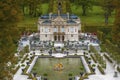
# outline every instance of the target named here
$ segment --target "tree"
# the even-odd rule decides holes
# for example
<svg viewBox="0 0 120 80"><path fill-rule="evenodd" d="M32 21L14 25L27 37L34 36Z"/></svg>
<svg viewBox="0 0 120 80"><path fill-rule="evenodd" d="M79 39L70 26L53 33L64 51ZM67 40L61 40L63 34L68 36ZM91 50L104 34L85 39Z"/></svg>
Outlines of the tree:
<svg viewBox="0 0 120 80"><path fill-rule="evenodd" d="M21 18L22 17L20 9L18 2L18 0L1 0L0 3L0 65L3 65L0 68L0 79L3 80L12 80L12 75L13 75L11 71L12 71L12 69L10 65L8 67L8 62L12 63L13 66L14 64L15 58L14 54L16 50L16 47L17 43L16 43L19 38L19 31L16 25L17 23Z"/></svg>
<svg viewBox="0 0 120 80"><path fill-rule="evenodd" d="M119 48L120 48L120 7L119 3L120 5L120 0L115 0L114 5L115 3L115 12L116 12L114 25L112 29L112 39L114 43L116 43Z"/></svg>
<svg viewBox="0 0 120 80"><path fill-rule="evenodd" d="M85 16L87 15L87 11L90 10L92 10L93 0L76 0L75 3L78 7L80 5L82 8L82 15Z"/></svg>
<svg viewBox="0 0 120 80"><path fill-rule="evenodd" d="M66 0L66 11L71 13L71 11L70 0Z"/></svg>
<svg viewBox="0 0 120 80"><path fill-rule="evenodd" d="M106 24L108 24L109 16L110 18L112 11L113 13L114 8L113 1L115 0L104 0L100 1L101 3L102 8L104 11L105 23Z"/></svg>
<svg viewBox="0 0 120 80"><path fill-rule="evenodd" d="M49 7L49 12L58 13L58 6L59 6L58 2L62 3L60 4L61 6L61 13L64 13L71 12L70 3L70 1L68 0L50 0Z"/></svg>
<svg viewBox="0 0 120 80"><path fill-rule="evenodd" d="M18 0L19 4L24 15L29 14L31 16L35 17L40 15L41 13L41 9L42 11L41 6L41 0Z"/></svg>
<svg viewBox="0 0 120 80"><path fill-rule="evenodd" d="M53 12L53 8L54 0L50 0L49 5L49 12Z"/></svg>

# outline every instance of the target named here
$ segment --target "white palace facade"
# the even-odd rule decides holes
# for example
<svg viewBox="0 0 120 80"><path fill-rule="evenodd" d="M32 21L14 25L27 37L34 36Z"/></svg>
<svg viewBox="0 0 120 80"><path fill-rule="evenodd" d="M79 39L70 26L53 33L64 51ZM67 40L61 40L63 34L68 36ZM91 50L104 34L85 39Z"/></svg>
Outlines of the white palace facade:
<svg viewBox="0 0 120 80"><path fill-rule="evenodd" d="M43 41L69 41L67 40L72 41L78 41L79 37L79 30L81 30L81 23L79 18L75 15L69 15L69 13L65 14L58 14L60 15L56 14L51 14L51 13L48 15L44 15L39 18L38 23L38 27L40 34L40 40Z"/></svg>
<svg viewBox="0 0 120 80"><path fill-rule="evenodd" d="M79 32L81 29L81 25L80 18L77 16L73 14L65 13L67 14L60 14L60 9L58 9L58 14L53 14L51 13L47 15L43 15L39 18L38 23L38 29L40 33L40 41L69 41L67 40L72 41L78 41L79 37Z"/></svg>

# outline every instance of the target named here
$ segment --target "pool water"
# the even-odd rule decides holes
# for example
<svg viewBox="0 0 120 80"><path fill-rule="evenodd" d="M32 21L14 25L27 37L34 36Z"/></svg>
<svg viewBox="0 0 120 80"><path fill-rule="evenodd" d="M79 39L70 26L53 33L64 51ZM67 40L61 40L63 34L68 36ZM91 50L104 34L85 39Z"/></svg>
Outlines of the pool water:
<svg viewBox="0 0 120 80"><path fill-rule="evenodd" d="M81 70L83 72L84 72L84 68L81 62L80 58L64 58L60 59L54 58L38 58L38 59L35 65L32 70L32 73L36 72L37 74L37 76L42 76L43 78L45 73L46 74L48 75L46 76L48 79L49 80L69 80L70 77L74 78L74 76L80 75ZM63 65L64 69L60 71L58 71L54 70L55 66L55 65L59 64L60 63ZM72 74L72 76L69 76L69 74ZM81 68L82 66L82 70Z"/></svg>

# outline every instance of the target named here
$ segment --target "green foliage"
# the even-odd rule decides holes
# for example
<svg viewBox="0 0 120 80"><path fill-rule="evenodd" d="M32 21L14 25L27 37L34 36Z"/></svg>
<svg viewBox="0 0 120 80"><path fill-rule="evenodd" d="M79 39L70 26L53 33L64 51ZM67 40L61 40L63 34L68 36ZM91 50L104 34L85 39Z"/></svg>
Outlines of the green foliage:
<svg viewBox="0 0 120 80"><path fill-rule="evenodd" d="M117 69L120 73L120 67L118 65Z"/></svg>
<svg viewBox="0 0 120 80"><path fill-rule="evenodd" d="M104 53L105 58L111 63L113 63L113 62L110 58L110 57L105 54Z"/></svg>
<svg viewBox="0 0 120 80"><path fill-rule="evenodd" d="M105 73L102 67L98 65L99 66L97 66L99 70L102 74L106 74Z"/></svg>
<svg viewBox="0 0 120 80"><path fill-rule="evenodd" d="M15 74L18 70L20 67L21 66L17 66L13 71L12 69L12 73Z"/></svg>
<svg viewBox="0 0 120 80"><path fill-rule="evenodd" d="M48 74L46 73L44 73L43 76L48 76Z"/></svg>
<svg viewBox="0 0 120 80"><path fill-rule="evenodd" d="M22 63L27 59L28 55L28 53L23 59L21 62Z"/></svg>
<svg viewBox="0 0 120 80"><path fill-rule="evenodd" d="M103 59L103 58L97 51L93 46L90 46L90 50L94 53L94 57L93 55L91 56L96 63L96 59L98 63L104 68L106 68L106 64L104 60Z"/></svg>
<svg viewBox="0 0 120 80"><path fill-rule="evenodd" d="M69 73L68 76L72 76L72 73Z"/></svg>
<svg viewBox="0 0 120 80"><path fill-rule="evenodd" d="M24 47L24 52L27 53L29 52L29 46L28 45Z"/></svg>
<svg viewBox="0 0 120 80"><path fill-rule="evenodd" d="M75 3L77 5L81 5L82 11L82 15L85 16L88 14L86 13L88 10L92 10L93 2L93 0L76 0Z"/></svg>
<svg viewBox="0 0 120 80"><path fill-rule="evenodd" d="M119 52L120 54L120 50L119 47L112 43L110 40L106 39L104 44L102 44L102 47L104 47L105 51L109 53L110 57L114 58L112 59L114 60L119 64L120 63L120 59L119 56L120 58ZM109 46L108 47L108 45L109 45Z"/></svg>
<svg viewBox="0 0 120 80"><path fill-rule="evenodd" d="M94 62L97 63L97 61L95 57L91 54L91 56Z"/></svg>
<svg viewBox="0 0 120 80"><path fill-rule="evenodd" d="M62 8L62 13L64 13L71 12L70 1L68 0L62 0L60 1ZM58 13L58 0L51 0L49 4L49 12Z"/></svg>
<svg viewBox="0 0 120 80"><path fill-rule="evenodd" d="M101 0L100 3L101 6L104 12L104 14L103 14L105 18L105 24L108 24L108 20L111 15L112 11L113 13L114 8L113 1L115 0Z"/></svg>
<svg viewBox="0 0 120 80"><path fill-rule="evenodd" d="M41 14L41 9L42 11L41 6L41 0L22 0L19 2L23 13L25 16L27 14L33 16L33 17L38 16Z"/></svg>
<svg viewBox="0 0 120 80"><path fill-rule="evenodd" d="M26 73L29 67L28 64L23 71L22 75L23 74L24 75L28 75L28 73Z"/></svg>
<svg viewBox="0 0 120 80"><path fill-rule="evenodd" d="M21 17L22 19L20 8L19 10L18 2L15 0L16 1L12 0L1 0L0 3L0 65L3 65L0 68L1 73L0 74L0 79L3 80L8 79L12 79L11 73L12 75L13 73L9 71L11 70L10 67L8 67L6 63L9 61L13 64L16 62L14 58L15 58L14 54L16 51L17 40L19 39L19 31L16 25L19 20L20 22Z"/></svg>
<svg viewBox="0 0 120 80"><path fill-rule="evenodd" d="M115 12L116 12L114 25L112 29L112 39L115 44L120 48L120 7L119 3L120 5L120 0L115 0L115 5L116 7Z"/></svg>

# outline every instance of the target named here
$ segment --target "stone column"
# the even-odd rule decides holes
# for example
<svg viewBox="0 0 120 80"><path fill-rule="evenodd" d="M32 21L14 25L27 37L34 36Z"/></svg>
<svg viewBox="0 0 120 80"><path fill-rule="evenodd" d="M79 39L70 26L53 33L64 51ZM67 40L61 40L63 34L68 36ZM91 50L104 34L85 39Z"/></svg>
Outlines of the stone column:
<svg viewBox="0 0 120 80"><path fill-rule="evenodd" d="M62 35L60 35L60 40L62 43Z"/></svg>
<svg viewBox="0 0 120 80"><path fill-rule="evenodd" d="M58 41L58 35L56 35L56 41Z"/></svg>

